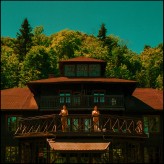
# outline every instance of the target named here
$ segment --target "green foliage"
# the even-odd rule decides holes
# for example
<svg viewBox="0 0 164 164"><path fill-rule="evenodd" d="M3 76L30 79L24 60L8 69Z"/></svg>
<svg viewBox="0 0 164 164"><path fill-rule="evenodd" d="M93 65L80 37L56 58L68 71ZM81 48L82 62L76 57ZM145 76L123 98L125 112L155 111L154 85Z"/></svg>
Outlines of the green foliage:
<svg viewBox="0 0 164 164"><path fill-rule="evenodd" d="M28 18L24 19L24 20L21 26L20 33L17 33L17 38L15 42L15 49L14 47L15 53L19 55L19 60L21 63L24 59L26 55L30 49L32 45L32 38L33 34L31 33L32 29L27 19Z"/></svg>
<svg viewBox="0 0 164 164"><path fill-rule="evenodd" d="M33 32L32 43L33 41L33 46L41 45L42 46L48 47L49 46L51 42L49 38L44 34L43 33L44 29L43 26L38 26L34 28Z"/></svg>
<svg viewBox="0 0 164 164"><path fill-rule="evenodd" d="M1 37L1 46L7 46L11 48L14 48L15 44L14 45L15 39L7 37Z"/></svg>
<svg viewBox="0 0 164 164"><path fill-rule="evenodd" d="M19 86L18 85L19 78L19 74L18 70L19 71L18 67L19 65L19 61L17 55L15 54L14 53L13 49L7 46L1 46L1 89L11 88Z"/></svg>
<svg viewBox="0 0 164 164"><path fill-rule="evenodd" d="M26 85L26 83L30 81L35 80L41 79L48 78L49 73L54 71L54 69L56 68L52 67L52 59L44 46L33 46L26 56L24 61L22 62L21 66L20 77L20 81L19 85L22 86Z"/></svg>
<svg viewBox="0 0 164 164"><path fill-rule="evenodd" d="M144 76L146 82L145 87L157 88L161 88L163 87L161 81L160 83L162 76L163 78L163 46L161 45L154 48L149 47L145 48L143 52L141 53L140 58L142 66L142 74L144 71L144 75L143 76L139 75L140 76L137 76L142 78ZM140 81L142 81L142 79L137 79Z"/></svg>
<svg viewBox="0 0 164 164"><path fill-rule="evenodd" d="M139 83L138 87L149 87L154 88L163 89L163 43L160 44L153 48L147 45L146 44L141 54L137 54L128 49L124 41L117 36L111 34L108 36L106 36L107 29L103 23L97 37L80 32L66 29L54 34L50 36L43 34L44 30L43 26L37 26L33 31L29 24L27 19L25 19L21 27L20 32L15 39L7 37L1 37L1 89L10 88L20 86L22 87L26 85L27 82L34 80L40 79L47 78L49 74L54 74L55 76L59 76L58 62L63 59L67 59L79 56L84 56L99 59L105 60L107 62L106 71L106 77L111 77L135 80Z"/></svg>
<svg viewBox="0 0 164 164"><path fill-rule="evenodd" d="M91 58L101 59L105 60L106 59L108 54L108 50L107 47L104 47L102 41L99 41L98 39L91 35L92 36L89 36L83 35L82 46L81 44L80 51L76 52L77 55L78 53L80 57L80 53L87 57L93 57Z"/></svg>
<svg viewBox="0 0 164 164"><path fill-rule="evenodd" d="M106 27L105 29L105 24L103 22L102 24L97 37L102 40L105 40L107 31Z"/></svg>
<svg viewBox="0 0 164 164"><path fill-rule="evenodd" d="M57 55L58 53L58 61L62 59L66 59L73 58L75 55L75 51L78 50L81 44L81 35L80 35L81 33L69 30L66 29L66 30L61 31L56 34L55 34L51 36L52 38L51 46L54 50Z"/></svg>

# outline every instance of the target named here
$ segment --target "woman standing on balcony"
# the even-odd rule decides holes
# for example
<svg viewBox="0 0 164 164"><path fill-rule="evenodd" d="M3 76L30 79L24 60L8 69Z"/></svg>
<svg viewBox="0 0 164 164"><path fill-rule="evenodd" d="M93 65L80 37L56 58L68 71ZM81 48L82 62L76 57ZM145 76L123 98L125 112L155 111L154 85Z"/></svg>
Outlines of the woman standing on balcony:
<svg viewBox="0 0 164 164"><path fill-rule="evenodd" d="M64 106L63 104L63 107L60 112L59 115L61 115L62 131L65 132L66 131L67 125L67 121L68 111L65 104Z"/></svg>
<svg viewBox="0 0 164 164"><path fill-rule="evenodd" d="M100 112L98 111L98 107L96 106L94 106L94 108L92 112L93 120L94 127L94 131L99 131L99 118Z"/></svg>

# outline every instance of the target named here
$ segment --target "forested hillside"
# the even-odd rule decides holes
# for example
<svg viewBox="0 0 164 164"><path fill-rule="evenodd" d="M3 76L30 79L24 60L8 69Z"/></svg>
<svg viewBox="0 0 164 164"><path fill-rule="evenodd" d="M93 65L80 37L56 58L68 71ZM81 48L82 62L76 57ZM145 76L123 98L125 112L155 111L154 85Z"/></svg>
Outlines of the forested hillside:
<svg viewBox="0 0 164 164"><path fill-rule="evenodd" d="M58 61L63 59L67 59L79 56L85 56L100 59L107 61L106 73L106 77L111 77L135 80L139 82L138 87L148 87L160 89L163 89L163 43L159 43L156 47L145 46L141 54L137 54L129 49L128 48L122 39L112 34L106 36L107 30L104 23L97 31L97 36L89 35L79 31L75 31L67 29L60 31L49 36L45 36L43 26L39 26L32 29L27 19L25 19L22 24L21 28L20 28L16 38L5 37L1 37L1 89L11 88L16 87L24 87L27 82L34 80L46 78L52 73L56 76L60 76L58 68Z"/></svg>

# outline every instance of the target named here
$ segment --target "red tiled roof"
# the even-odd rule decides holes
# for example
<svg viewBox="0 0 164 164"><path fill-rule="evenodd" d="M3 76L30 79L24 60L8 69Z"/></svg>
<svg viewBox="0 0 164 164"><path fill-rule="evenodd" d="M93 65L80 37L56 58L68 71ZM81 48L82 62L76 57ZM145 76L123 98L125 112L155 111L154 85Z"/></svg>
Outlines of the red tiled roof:
<svg viewBox="0 0 164 164"><path fill-rule="evenodd" d="M148 105L154 109L159 110L163 110L163 91L157 90L158 89L146 88L136 88L134 92L133 91L133 96L144 102L144 103Z"/></svg>
<svg viewBox="0 0 164 164"><path fill-rule="evenodd" d="M33 96L33 95L29 89L30 88L11 88L13 89L9 89L1 90L1 110L6 109L4 110L9 109L11 109L22 110L20 109L27 110L25 109L30 110L28 109L33 110L31 109L35 110L38 109L36 102Z"/></svg>
<svg viewBox="0 0 164 164"><path fill-rule="evenodd" d="M88 143L80 142L82 143L76 142L62 142L48 141L50 146L53 150L62 151L74 151L72 150L76 151L74 150L79 151L87 151L91 150L95 151L95 150L99 151L103 151L107 149L109 146L110 142L106 143Z"/></svg>
<svg viewBox="0 0 164 164"><path fill-rule="evenodd" d="M89 77L85 78L77 78L61 77L54 77L56 78L51 78L38 80L29 82L29 84L32 83L66 83L64 82L68 83L81 82L91 82L91 83L93 82L100 83L98 82L103 83L130 83L128 82L136 83L136 81L122 79L112 78L87 78Z"/></svg>
<svg viewBox="0 0 164 164"><path fill-rule="evenodd" d="M93 63L97 62L101 62L105 63L105 61L103 60L98 59L90 58L83 56L78 56L80 57L70 58L72 59L62 60L58 62L95 62Z"/></svg>
<svg viewBox="0 0 164 164"><path fill-rule="evenodd" d="M33 95L28 88L11 88L13 89L9 89L1 90L1 110L6 110L10 109L21 110L19 109L28 110L37 110L38 108L38 107L34 98ZM136 88L132 96L133 96L142 101L151 107L156 110L163 110L163 91L158 90L149 88Z"/></svg>

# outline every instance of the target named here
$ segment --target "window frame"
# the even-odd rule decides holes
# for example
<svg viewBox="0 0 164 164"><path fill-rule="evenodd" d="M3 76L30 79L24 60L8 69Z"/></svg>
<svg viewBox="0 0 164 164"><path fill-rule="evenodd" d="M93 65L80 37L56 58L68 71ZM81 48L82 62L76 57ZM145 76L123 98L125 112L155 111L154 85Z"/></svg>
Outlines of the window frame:
<svg viewBox="0 0 164 164"><path fill-rule="evenodd" d="M80 92L76 91L78 92L73 92L72 96L73 94L73 100L72 98L73 102L72 101L73 105L74 106L79 106L81 103L81 92L79 91Z"/></svg>
<svg viewBox="0 0 164 164"><path fill-rule="evenodd" d="M16 146L6 145L5 148L5 162L14 163L18 162L19 148L20 147Z"/></svg>
<svg viewBox="0 0 164 164"><path fill-rule="evenodd" d="M93 90L92 96L93 95L93 101L94 103L101 103L101 104L105 104L105 94L106 93L105 90ZM97 96L93 94L99 94ZM103 101L102 101L102 98L103 98ZM97 98L97 100L95 98ZM100 95L103 94L103 95ZM96 100L96 101L95 100ZM97 100L98 100L98 101Z"/></svg>
<svg viewBox="0 0 164 164"><path fill-rule="evenodd" d="M144 125L144 132L147 134L157 133L156 134L160 133L161 129L160 125L161 127L160 123L161 125L160 119L160 115L146 115L144 116L143 117L144 123L143 127ZM150 119L154 118L153 119L157 117L158 119L158 125L157 124L155 128L156 130L151 131L153 130L151 129L150 126ZM154 123L151 124L152 125L154 125ZM158 130L157 127L157 125L158 126Z"/></svg>
<svg viewBox="0 0 164 164"><path fill-rule="evenodd" d="M67 104L71 104L71 99L72 91L70 90L60 90L59 93L59 104L64 104L62 105L66 104L69 105ZM61 98L64 98L64 101L61 102ZM62 92L64 95L65 96L61 96ZM69 96L66 96L66 94L69 94ZM69 98L69 102L68 99L67 98Z"/></svg>
<svg viewBox="0 0 164 164"><path fill-rule="evenodd" d="M65 64L64 67L64 75L70 77L75 77L76 75L76 65L74 64ZM70 73L71 71L71 75ZM73 67L74 67L74 68L73 69Z"/></svg>
<svg viewBox="0 0 164 164"><path fill-rule="evenodd" d="M6 121L7 131L12 133L16 131L18 127L19 123L19 118L22 116L18 115L7 115L6 117ZM11 120L13 117L17 118L13 121ZM11 125L14 124L16 125ZM9 120L10 118L10 122Z"/></svg>
<svg viewBox="0 0 164 164"><path fill-rule="evenodd" d="M148 131L149 131L149 133L160 133L160 116L159 115L150 115L148 116ZM156 119L157 118L158 119L158 125L156 125L155 130L153 130L151 129L152 127L150 128L150 118L152 122L152 119ZM154 122L151 125L153 125L154 126L155 125ZM157 127L157 126L159 126ZM157 123L157 122L156 123ZM158 129L157 129L158 128Z"/></svg>

